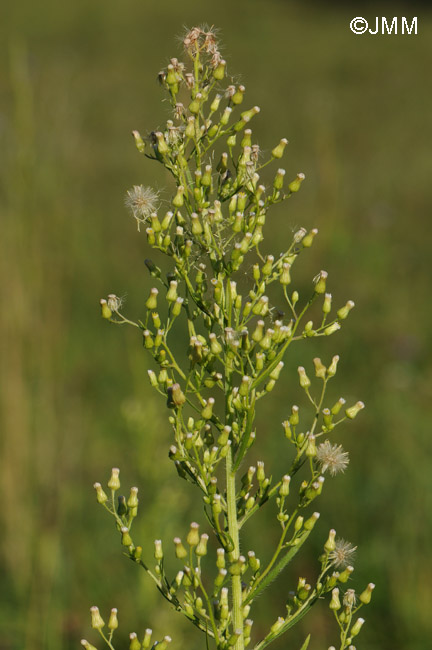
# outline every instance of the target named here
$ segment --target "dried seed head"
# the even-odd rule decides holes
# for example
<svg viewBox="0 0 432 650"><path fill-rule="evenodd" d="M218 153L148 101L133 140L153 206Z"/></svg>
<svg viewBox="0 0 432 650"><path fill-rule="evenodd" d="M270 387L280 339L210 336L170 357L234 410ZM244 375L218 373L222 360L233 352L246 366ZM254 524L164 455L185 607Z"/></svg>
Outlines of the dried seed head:
<svg viewBox="0 0 432 650"><path fill-rule="evenodd" d="M327 471L333 476L341 472L344 472L349 463L349 454L343 450L342 445L332 445L328 440L318 446L317 451L316 458L323 473Z"/></svg>
<svg viewBox="0 0 432 650"><path fill-rule="evenodd" d="M335 547L329 555L330 560L332 561L335 567L340 568L344 568L353 562L356 553L357 547L355 547L349 542L340 538L335 541Z"/></svg>
<svg viewBox="0 0 432 650"><path fill-rule="evenodd" d="M130 211L132 215L137 221L138 232L140 229L140 223L145 223L149 218L152 213L156 211L158 199L158 193L153 190L152 188L141 185L134 185L131 189L127 191L125 199L125 205Z"/></svg>

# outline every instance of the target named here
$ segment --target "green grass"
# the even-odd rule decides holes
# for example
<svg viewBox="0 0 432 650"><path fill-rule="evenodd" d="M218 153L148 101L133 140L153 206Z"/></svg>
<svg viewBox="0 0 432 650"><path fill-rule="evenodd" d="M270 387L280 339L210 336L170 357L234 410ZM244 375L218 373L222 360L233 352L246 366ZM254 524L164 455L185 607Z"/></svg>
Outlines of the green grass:
<svg viewBox="0 0 432 650"><path fill-rule="evenodd" d="M418 9L419 35L408 37L355 37L348 29L349 20L359 12L344 4L333 11L315 5L273 0L207 3L82 2L65 5L44 0L37 4L24 0L7 8L1 28L0 89L0 178L2 306L0 328L1 441L0 476L3 497L0 515L2 576L0 627L0 650L70 650L88 633L90 605L119 608L124 632L152 626L158 634L171 633L178 647L200 648L201 639L160 603L145 579L121 555L117 539L95 502L91 483L107 478L112 465L121 466L123 482L141 486L141 538L149 550L155 537L173 538L199 513L187 485L178 485L167 457L170 435L164 404L151 395L146 378L147 360L133 332L111 328L99 320L98 299L110 291L128 295L129 310L138 317L150 283L142 260L148 255L144 235L138 235L122 204L125 190L136 182L166 188L170 182L157 167L139 158L129 134L134 127L149 132L165 118L155 75L176 49L173 38L186 25L205 22L219 26L229 54L230 71L246 85L248 105L260 104L262 112L254 128L261 146L269 150L283 133L290 141L285 161L288 177L302 170L308 178L298 196L277 214L267 248L276 251L295 226L318 227L321 235L300 274L303 284L314 270L328 269L335 301L356 300L356 309L342 335L319 346L324 361L337 351L342 357L337 381L346 398L365 400L367 409L342 440L353 458L347 475L330 482L315 535L316 548L299 560L299 575L313 572L313 556L330 526L359 546L356 571L359 588L372 579L377 585L359 647L371 650L424 650L429 626L428 592L432 576L429 542L432 533L429 411L432 394L431 356L430 255L432 186L430 182L431 102L429 66L432 15ZM271 412L261 411L260 426L267 431L276 467L283 469L279 443L287 403L299 401L294 368L307 361L299 348L287 367ZM326 606L318 605L312 618L290 638L296 650L312 626L311 650L334 643L336 631ZM262 621L292 584L287 574L262 598ZM365 16L407 14L395 7L362 11ZM155 493L155 478L163 481L163 489Z"/></svg>

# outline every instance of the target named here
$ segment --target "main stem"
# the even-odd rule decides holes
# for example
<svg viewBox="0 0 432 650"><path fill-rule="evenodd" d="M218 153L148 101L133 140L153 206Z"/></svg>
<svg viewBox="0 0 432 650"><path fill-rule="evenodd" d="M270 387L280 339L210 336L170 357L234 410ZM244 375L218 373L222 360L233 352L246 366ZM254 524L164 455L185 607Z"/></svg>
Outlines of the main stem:
<svg viewBox="0 0 432 650"><path fill-rule="evenodd" d="M226 477L227 499L228 530L234 546L231 556L234 562L238 560L240 554L239 531L236 503L236 495L235 474L232 470L232 451L230 447L226 459ZM243 624L242 603L242 596L241 575L232 575L232 618L234 631L242 631L235 645L235 650L244 650Z"/></svg>

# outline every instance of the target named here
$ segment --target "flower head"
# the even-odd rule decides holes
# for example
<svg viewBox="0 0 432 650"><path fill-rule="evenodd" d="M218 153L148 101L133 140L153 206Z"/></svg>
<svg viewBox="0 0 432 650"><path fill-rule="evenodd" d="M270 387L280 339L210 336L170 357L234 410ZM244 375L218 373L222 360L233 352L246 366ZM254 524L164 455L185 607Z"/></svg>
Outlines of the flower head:
<svg viewBox="0 0 432 650"><path fill-rule="evenodd" d="M321 471L324 472L328 471L333 476L340 472L344 472L349 463L349 454L343 450L343 447L339 445L332 445L328 440L318 446L316 458L321 467Z"/></svg>
<svg viewBox="0 0 432 650"><path fill-rule="evenodd" d="M137 221L138 231L140 230L140 223L144 223L157 208L158 194L152 188L141 185L134 185L133 188L127 191L125 199L125 204Z"/></svg>
<svg viewBox="0 0 432 650"><path fill-rule="evenodd" d="M329 554L329 558L333 563L335 567L340 568L344 568L351 564L354 559L357 547L355 547L349 542L340 538L335 541L335 548Z"/></svg>

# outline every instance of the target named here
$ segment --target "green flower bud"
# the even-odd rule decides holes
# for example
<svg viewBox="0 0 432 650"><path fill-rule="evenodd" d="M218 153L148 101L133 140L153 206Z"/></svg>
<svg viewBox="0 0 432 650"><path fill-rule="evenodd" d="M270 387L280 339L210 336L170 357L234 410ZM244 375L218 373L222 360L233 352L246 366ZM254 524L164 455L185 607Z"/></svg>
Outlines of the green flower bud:
<svg viewBox="0 0 432 650"><path fill-rule="evenodd" d="M289 489L291 478L289 475L284 475L282 478L281 486L279 490L279 495L282 497L287 497L289 494Z"/></svg>
<svg viewBox="0 0 432 650"><path fill-rule="evenodd" d="M156 242L155 235L153 228L148 227L146 230L147 240L150 246L154 246Z"/></svg>
<svg viewBox="0 0 432 650"><path fill-rule="evenodd" d="M153 288L150 290L150 294L145 304L146 304L146 308L150 310L155 310L157 307L157 297L158 293L159 293L157 288Z"/></svg>
<svg viewBox="0 0 432 650"><path fill-rule="evenodd" d="M244 98L245 88L242 84L236 89L236 91L231 98L231 100L234 105L238 105L241 104Z"/></svg>
<svg viewBox="0 0 432 650"><path fill-rule="evenodd" d="M301 244L302 242L303 247L307 248L311 246L313 242L314 237L318 234L318 229L315 228L308 232L303 238Z"/></svg>
<svg viewBox="0 0 432 650"><path fill-rule="evenodd" d="M167 294L166 293L166 298L168 302L172 302L176 301L178 296L177 291L178 282L176 280L172 280L169 284L169 288Z"/></svg>
<svg viewBox="0 0 432 650"><path fill-rule="evenodd" d="M154 347L154 343L153 339L149 330L144 330L143 332L144 346L146 349L151 349Z"/></svg>
<svg viewBox="0 0 432 650"><path fill-rule="evenodd" d="M250 129L245 129L241 143L241 147L251 147L252 142L251 141L252 130Z"/></svg>
<svg viewBox="0 0 432 650"><path fill-rule="evenodd" d="M100 300L101 310L101 314L103 318L109 320L112 316L112 312L110 308L108 307L107 302L104 298Z"/></svg>
<svg viewBox="0 0 432 650"><path fill-rule="evenodd" d="M129 636L130 642L129 646L129 650L141 650L141 644L138 640L137 635L136 633L130 633Z"/></svg>
<svg viewBox="0 0 432 650"><path fill-rule="evenodd" d="M316 295L324 294L326 289L326 282L328 275L329 274L325 271L320 271L319 275L315 278L314 283L315 281L315 286L314 291Z"/></svg>
<svg viewBox="0 0 432 650"><path fill-rule="evenodd" d="M119 476L120 470L117 468L112 468L112 471L110 479L107 484L110 489L114 491L118 490L120 487L120 483Z"/></svg>
<svg viewBox="0 0 432 650"><path fill-rule="evenodd" d="M339 597L339 590L336 586L332 591L332 595L331 600L329 606L331 610L336 611L340 609L341 605Z"/></svg>
<svg viewBox="0 0 432 650"><path fill-rule="evenodd" d="M226 126L228 123L232 112L232 108L230 107L226 107L220 119L220 123L222 126Z"/></svg>
<svg viewBox="0 0 432 650"><path fill-rule="evenodd" d="M204 407L201 412L201 416L206 420L212 419L211 418L213 414L213 410L214 402L215 402L214 398L210 397L206 402Z"/></svg>
<svg viewBox="0 0 432 650"><path fill-rule="evenodd" d="M255 556L255 552L253 551L249 551L248 554L248 563L250 567L253 572L257 572L259 570L260 566L260 560Z"/></svg>
<svg viewBox="0 0 432 650"><path fill-rule="evenodd" d="M315 373L316 377L323 379L325 379L326 375L326 368L322 363L320 358L314 358L313 361L315 368Z"/></svg>
<svg viewBox="0 0 432 650"><path fill-rule="evenodd" d="M213 77L217 80L219 81L223 79L225 75L226 63L226 61L222 59L218 64L213 71Z"/></svg>
<svg viewBox="0 0 432 650"><path fill-rule="evenodd" d="M371 600L372 593L375 587L374 583L369 583L366 588L361 594L359 597L360 602L364 604L369 604Z"/></svg>
<svg viewBox="0 0 432 650"><path fill-rule="evenodd" d="M330 377L334 377L336 373L338 361L339 361L339 355L336 354L333 358L331 363L327 369L327 376Z"/></svg>
<svg viewBox="0 0 432 650"><path fill-rule="evenodd" d="M292 408L292 412L290 417L289 420L290 425L294 427L298 425L299 421L299 407L293 404Z"/></svg>
<svg viewBox="0 0 432 650"><path fill-rule="evenodd" d="M187 121L187 125L185 129L185 136L188 138L193 139L195 136L195 118L194 116L190 116Z"/></svg>
<svg viewBox="0 0 432 650"><path fill-rule="evenodd" d="M300 386L305 389L309 388L311 384L310 380L306 374L304 367L300 366L298 369L299 378Z"/></svg>
<svg viewBox="0 0 432 650"><path fill-rule="evenodd" d="M110 614L110 616L108 624L108 628L111 630L115 630L117 629L119 624L118 621L117 614L117 610L116 608L112 608Z"/></svg>
<svg viewBox="0 0 432 650"><path fill-rule="evenodd" d="M363 402L359 401L355 404L355 405L347 409L346 408L345 414L349 419L353 419L356 417L360 410L362 410L365 406Z"/></svg>
<svg viewBox="0 0 432 650"><path fill-rule="evenodd" d="M345 399L341 398L334 404L334 405L331 409L332 416L333 415L337 415L345 404L346 403Z"/></svg>
<svg viewBox="0 0 432 650"><path fill-rule="evenodd" d="M311 517L307 519L304 523L304 529L309 531L312 530L320 516L320 513L316 512L314 512L311 516Z"/></svg>
<svg viewBox="0 0 432 650"><path fill-rule="evenodd" d="M83 639L80 641L81 645L86 649L84 650L97 650L97 648L91 644L85 639Z"/></svg>
<svg viewBox="0 0 432 650"><path fill-rule="evenodd" d="M350 631L350 636L353 637L359 634L360 631L365 621L363 618L359 617L356 621L352 627Z"/></svg>
<svg viewBox="0 0 432 650"><path fill-rule="evenodd" d="M202 185L206 187L210 187L212 178L212 169L211 165L206 165L204 175L203 173L202 180Z"/></svg>
<svg viewBox="0 0 432 650"><path fill-rule="evenodd" d="M276 380L280 379L279 378L280 373L282 370L284 366L284 362L280 361L269 375L271 379Z"/></svg>
<svg viewBox="0 0 432 650"><path fill-rule="evenodd" d="M328 314L331 310L332 296L330 293L325 293L323 305L322 310L324 314Z"/></svg>
<svg viewBox="0 0 432 650"><path fill-rule="evenodd" d="M108 499L108 497L104 491L100 483L94 483L93 487L96 491L96 495L98 503L102 504L106 502Z"/></svg>
<svg viewBox="0 0 432 650"><path fill-rule="evenodd" d="M337 312L337 315L340 320L342 320L346 319L348 315L351 310L355 305L355 303L351 300L349 300L344 307L340 308Z"/></svg>
<svg viewBox="0 0 432 650"><path fill-rule="evenodd" d="M339 323L337 322L334 323L324 329L324 334L328 336L333 334L339 330L340 330L341 327Z"/></svg>
<svg viewBox="0 0 432 650"><path fill-rule="evenodd" d="M172 305L172 316L176 317L181 313L181 309L184 302L184 299L180 297L177 297L175 301Z"/></svg>
<svg viewBox="0 0 432 650"><path fill-rule="evenodd" d="M177 188L177 192L175 196L172 201L173 206L177 208L179 208L183 206L184 202L184 191L185 191L183 186L178 186Z"/></svg>
<svg viewBox="0 0 432 650"><path fill-rule="evenodd" d="M200 540L195 550L197 556L201 557L206 555L207 553L207 544L209 537L209 536L205 533L201 535Z"/></svg>
<svg viewBox="0 0 432 650"><path fill-rule="evenodd" d="M131 487L130 492L130 494L127 503L128 508L133 509L133 508L137 508L139 504L138 495L138 487Z"/></svg>
<svg viewBox="0 0 432 650"><path fill-rule="evenodd" d="M216 94L210 106L210 111L213 113L217 111L219 107L222 96L221 94Z"/></svg>
<svg viewBox="0 0 432 650"><path fill-rule="evenodd" d="M282 138L279 143L271 152L272 157L275 158L279 159L283 156L285 148L288 143L288 141L286 138Z"/></svg>
<svg viewBox="0 0 432 650"><path fill-rule="evenodd" d="M308 439L308 441L305 452L306 456L310 458L315 457L317 453L317 450L315 440L315 436L311 434L309 434Z"/></svg>
<svg viewBox="0 0 432 650"><path fill-rule="evenodd" d="M128 510L126 502L125 496L119 494L118 499L117 513L120 517L126 514Z"/></svg>
<svg viewBox="0 0 432 650"><path fill-rule="evenodd" d="M169 387L168 388L168 401L167 403L168 407L180 407L186 402L186 398L184 394L181 389L180 384L176 383Z"/></svg>
<svg viewBox="0 0 432 650"><path fill-rule="evenodd" d="M324 550L328 553L329 553L335 550L336 546L335 540L336 532L334 529L331 529L329 533L328 539L324 545Z"/></svg>
<svg viewBox="0 0 432 650"><path fill-rule="evenodd" d="M98 630L102 629L105 625L105 624L100 614L99 609L97 606L93 606L90 608L91 616L91 625L93 629L98 629Z"/></svg>
<svg viewBox="0 0 432 650"><path fill-rule="evenodd" d="M270 631L271 634L274 634L280 631L285 622L285 619L282 617L278 617L277 621L271 626Z"/></svg>
<svg viewBox="0 0 432 650"><path fill-rule="evenodd" d="M197 93L194 98L189 105L189 111L193 114L198 114L200 110L201 106L202 95L201 93Z"/></svg>
<svg viewBox="0 0 432 650"><path fill-rule="evenodd" d="M199 531L199 524L195 522L191 522L190 529L187 536L186 540L189 545L189 546L193 547L197 546L200 540Z"/></svg>
<svg viewBox="0 0 432 650"><path fill-rule="evenodd" d="M149 649L151 644L152 630L148 628L145 631L144 640L143 638L142 646L143 650L147 650Z"/></svg>
<svg viewBox="0 0 432 650"><path fill-rule="evenodd" d="M226 569L224 568L219 568L218 574L215 579L214 582L216 588L219 588L224 582L228 573Z"/></svg>
<svg viewBox="0 0 432 650"><path fill-rule="evenodd" d="M284 177L286 173L287 172L283 169L278 169L273 184L274 189L277 190L281 190L283 186Z"/></svg>
<svg viewBox="0 0 432 650"><path fill-rule="evenodd" d="M262 274L266 277L270 275L273 269L274 257L273 255L269 255L266 257L266 261L262 268Z"/></svg>
<svg viewBox="0 0 432 650"><path fill-rule="evenodd" d="M159 562L163 559L164 555L163 553L162 542L161 540L155 540L154 543L155 550L154 551L154 555L155 559Z"/></svg>
<svg viewBox="0 0 432 650"><path fill-rule="evenodd" d="M145 143L140 134L137 130L133 130L132 132L133 138L134 136L135 144L137 149L140 153L144 153L145 151Z"/></svg>
<svg viewBox="0 0 432 650"><path fill-rule="evenodd" d="M346 583L350 578L352 573L353 573L354 569L352 566L347 566L340 574L338 577L338 581L342 583Z"/></svg>
<svg viewBox="0 0 432 650"><path fill-rule="evenodd" d="M121 544L128 547L133 545L133 542L131 537L129 533L129 529L126 527L122 527L120 532L121 532L122 539L121 540Z"/></svg>
<svg viewBox="0 0 432 650"><path fill-rule="evenodd" d="M291 266L289 263L283 263L282 268L282 272L280 276L280 283L283 285L289 285L291 282L290 270Z"/></svg>
<svg viewBox="0 0 432 650"><path fill-rule="evenodd" d="M258 483L261 484L264 482L265 478L264 462L262 461L257 461L256 466L257 470L256 475Z"/></svg>
<svg viewBox="0 0 432 650"><path fill-rule="evenodd" d="M288 186L289 190L293 193L298 191L300 188L301 184L304 180L305 179L305 175L303 173L299 173L294 181L291 182Z"/></svg>
<svg viewBox="0 0 432 650"><path fill-rule="evenodd" d="M175 537L173 541L175 546L175 554L178 559L182 559L186 557L187 557L187 552L180 538L179 537Z"/></svg>

